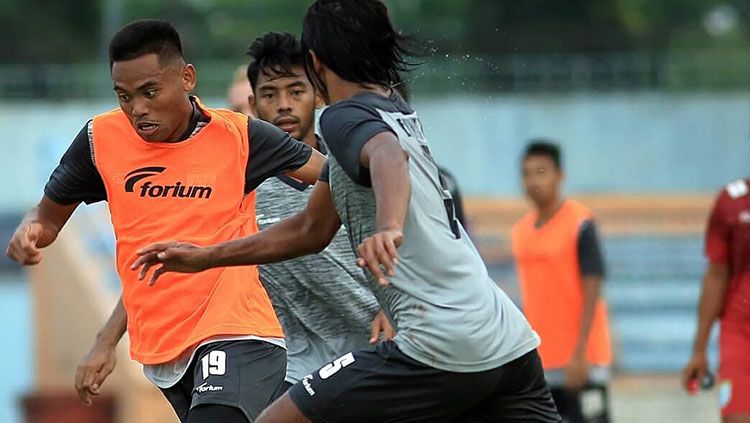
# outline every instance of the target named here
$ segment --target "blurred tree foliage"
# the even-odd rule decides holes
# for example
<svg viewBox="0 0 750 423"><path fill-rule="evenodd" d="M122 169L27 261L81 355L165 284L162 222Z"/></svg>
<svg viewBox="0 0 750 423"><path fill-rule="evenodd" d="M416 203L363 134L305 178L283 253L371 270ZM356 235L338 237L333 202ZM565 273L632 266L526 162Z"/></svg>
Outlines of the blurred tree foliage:
<svg viewBox="0 0 750 423"><path fill-rule="evenodd" d="M0 0L0 62L43 63L83 60L95 56L98 39L99 17L98 1L84 0L75 2L52 0Z"/></svg>
<svg viewBox="0 0 750 423"><path fill-rule="evenodd" d="M750 44L750 0L386 0L399 27L421 39L432 52L486 54L660 50L682 47L744 46ZM0 63L58 63L92 61L102 56L102 37L110 36L102 24L106 1L117 6L120 24L142 17L164 18L174 23L182 33L189 59L201 60L240 58L252 38L270 30L280 30L299 33L304 10L311 0L84 0L68 1L46 0L0 0L0 39L4 48L0 51Z"/></svg>

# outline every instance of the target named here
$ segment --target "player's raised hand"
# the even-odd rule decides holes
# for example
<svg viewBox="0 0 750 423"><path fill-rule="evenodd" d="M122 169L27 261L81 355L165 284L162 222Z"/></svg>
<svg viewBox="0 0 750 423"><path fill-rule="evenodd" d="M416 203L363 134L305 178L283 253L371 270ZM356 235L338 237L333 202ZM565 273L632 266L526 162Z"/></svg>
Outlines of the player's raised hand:
<svg viewBox="0 0 750 423"><path fill-rule="evenodd" d="M386 285L389 283L386 276L395 276L395 268L398 264L398 260L397 249L403 241L403 233L399 230L385 230L376 233L372 236L365 239L357 248L359 256L357 260L357 265L362 268L370 271L381 285Z"/></svg>
<svg viewBox="0 0 750 423"><path fill-rule="evenodd" d="M139 276L139 280L143 280L151 267L158 265L162 265L155 269L149 281L149 285L153 285L161 275L167 272L194 273L202 271L208 268L207 249L191 244L172 241L170 242L153 244L138 251L137 253L139 257L131 266L131 270L136 270L140 267Z"/></svg>
<svg viewBox="0 0 750 423"><path fill-rule="evenodd" d="M23 265L34 265L39 263L42 259L41 249L37 247L37 243L42 234L43 226L37 222L28 222L30 223L20 225L16 230L6 250L6 255L13 260Z"/></svg>
<svg viewBox="0 0 750 423"><path fill-rule="evenodd" d="M117 360L116 357L116 345L108 344L97 342L81 361L76 369L75 380L75 387L81 401L89 407L92 403L92 397L99 395L102 384L115 368Z"/></svg>

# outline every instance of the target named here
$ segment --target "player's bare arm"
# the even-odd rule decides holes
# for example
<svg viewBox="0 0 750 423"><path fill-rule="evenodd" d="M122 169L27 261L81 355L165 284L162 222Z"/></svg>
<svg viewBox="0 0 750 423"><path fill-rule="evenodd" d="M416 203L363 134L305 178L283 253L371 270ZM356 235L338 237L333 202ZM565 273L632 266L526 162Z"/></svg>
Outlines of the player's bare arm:
<svg viewBox="0 0 750 423"><path fill-rule="evenodd" d="M335 209L328 184L324 182L318 182L315 186L305 209L299 213L280 222L254 235L206 247L201 247L187 243L170 242L151 245L139 251L139 256L130 269L139 270L139 279L144 279L152 266L161 265L154 272L150 280L151 285L165 272L193 273L216 267L238 266L271 263L320 252L329 244L341 226L341 221Z"/></svg>
<svg viewBox="0 0 750 423"><path fill-rule="evenodd" d="M571 361L566 370L566 375L565 384L568 389L575 391L581 389L585 385L588 380L588 365L586 355L586 351L595 313L596 306L600 296L602 281L602 276L585 276L582 278L583 288L583 311L581 320L580 333Z"/></svg>
<svg viewBox="0 0 750 423"><path fill-rule="evenodd" d="M68 205L62 205L55 202L46 196L43 196L38 205L28 211L12 237L6 250L6 255L13 260L23 265L34 265L39 263L42 259L41 249L47 247L56 239L60 231L74 211L79 203Z"/></svg>
<svg viewBox="0 0 750 423"><path fill-rule="evenodd" d="M75 381L75 387L81 401L87 405L92 405L92 397L99 396L102 384L115 368L116 364L116 347L127 329L127 316L121 297L108 320L98 333L94 344L79 364L76 370Z"/></svg>
<svg viewBox="0 0 750 423"><path fill-rule="evenodd" d="M682 375L683 387L690 392L693 381L702 381L707 372L708 366L706 352L712 326L716 319L720 316L725 300L727 287L729 282L729 273L727 264L709 263L703 279L703 285L698 308L698 325L691 358L683 370Z"/></svg>
<svg viewBox="0 0 750 423"><path fill-rule="evenodd" d="M377 206L377 233L365 239L358 247L359 258L357 263L360 267L368 269L376 278L380 284L388 284L387 276L393 276L398 262L397 249L403 241L402 231L411 192L411 188L408 170L408 155L401 147L395 135L389 132L383 132L376 135L363 146L360 153L360 164L369 170Z"/></svg>
<svg viewBox="0 0 750 423"><path fill-rule="evenodd" d="M291 172L288 172L287 175L310 185L315 185L326 162L326 157L314 149L310 157L310 158L305 165Z"/></svg>

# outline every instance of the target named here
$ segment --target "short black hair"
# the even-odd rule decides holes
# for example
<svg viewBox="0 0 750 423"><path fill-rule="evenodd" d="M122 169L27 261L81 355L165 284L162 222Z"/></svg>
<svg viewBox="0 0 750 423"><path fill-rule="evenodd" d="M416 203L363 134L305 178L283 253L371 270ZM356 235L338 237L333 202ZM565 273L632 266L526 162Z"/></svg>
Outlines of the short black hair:
<svg viewBox="0 0 750 423"><path fill-rule="evenodd" d="M340 77L347 81L362 84L372 84L389 87L401 81L400 73L409 71L412 66L416 64L409 60L417 51L414 39L403 34L395 29L390 19L387 7L379 0L318 0L308 8L303 24L302 43L305 61L305 70L310 80L323 95L327 96L326 87L314 71L309 51L313 51L319 60Z"/></svg>
<svg viewBox="0 0 750 423"><path fill-rule="evenodd" d="M248 49L247 54L251 57L251 61L247 69L247 77L254 90L257 88L257 83L261 72L266 75L294 76L292 66L304 66L304 56L302 46L300 42L296 37L289 33L275 32L269 32L255 39Z"/></svg>
<svg viewBox="0 0 750 423"><path fill-rule="evenodd" d="M160 63L175 58L184 59L181 39L176 29L169 22L153 19L144 19L131 22L118 31L109 42L109 54L110 68L114 62L132 60L148 54L155 54L159 57Z"/></svg>
<svg viewBox="0 0 750 423"><path fill-rule="evenodd" d="M562 170L562 160L561 151L558 145L548 140L540 139L532 140L527 146L524 152L522 160L524 161L533 156L545 156L550 158L556 166L558 170Z"/></svg>

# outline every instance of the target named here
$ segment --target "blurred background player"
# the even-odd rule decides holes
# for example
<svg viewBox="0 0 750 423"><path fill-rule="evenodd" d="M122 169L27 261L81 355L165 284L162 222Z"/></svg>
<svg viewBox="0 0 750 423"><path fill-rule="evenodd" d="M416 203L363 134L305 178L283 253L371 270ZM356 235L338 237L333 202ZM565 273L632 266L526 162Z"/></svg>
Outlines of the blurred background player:
<svg viewBox="0 0 750 423"><path fill-rule="evenodd" d="M535 141L528 145L523 155L521 164L524 191L534 207L512 228L512 245L522 292L523 309L530 323L542 340L539 350L557 408L566 422L609 422L607 392L611 350L606 306L600 295L604 266L595 224L590 210L576 201L562 198L561 185L564 177L561 154L558 146L545 141ZM586 404L592 408L584 413L581 399L585 394Z"/></svg>
<svg viewBox="0 0 750 423"><path fill-rule="evenodd" d="M76 387L83 402L89 402L114 366L113 348L128 328L131 358L143 364L145 377L160 388L182 422L252 422L282 386L286 364L283 333L254 267L203 274L197 277L177 276L154 288L144 284L128 269L139 243L181 237L203 242L227 240L256 231L253 189L265 179L284 173L314 184L325 160L321 155L274 126L233 112L206 108L191 94L196 84L196 69L184 60L180 36L169 22L143 19L126 25L112 38L108 48L111 76L120 108L94 117L86 123L52 174L39 204L28 212L9 243L7 254L22 265L34 265L42 260L41 249L53 243L79 203L107 201L117 242L117 268L122 284L122 297L76 375Z"/></svg>
<svg viewBox="0 0 750 423"><path fill-rule="evenodd" d="M417 113L390 86L398 80L398 71L408 68L406 37L394 29L385 4L375 0L320 0L311 5L305 16L302 41L307 75L329 106L321 115L321 132L330 152L327 166L303 211L245 239L203 248L185 243L161 243L144 248L132 268L140 268L141 277L156 265L152 280L167 271L199 271L214 267L273 262L323 250L343 223L349 232L350 248L358 253L357 265L368 270L369 285L397 327L396 336L371 348L346 354L305 377L263 412L258 422L365 422L454 421L559 422L536 348L540 341L515 305L491 279L478 252L454 216L451 196L442 184Z"/></svg>
<svg viewBox="0 0 750 423"><path fill-rule="evenodd" d="M233 80L227 91L227 106L232 110L236 112L242 113L250 117L256 117L251 110L251 106L254 102L254 95L251 85L246 76L246 66L239 66L233 74Z"/></svg>
<svg viewBox="0 0 750 423"><path fill-rule="evenodd" d="M705 254L708 259L698 309L698 322L691 359L683 370L683 383L686 389L694 392L696 384L701 384L708 371L707 350L709 337L713 323L720 318L719 359L719 398L723 423L750 423L750 341L750 179L733 181L718 194L708 221L705 238Z"/></svg>

